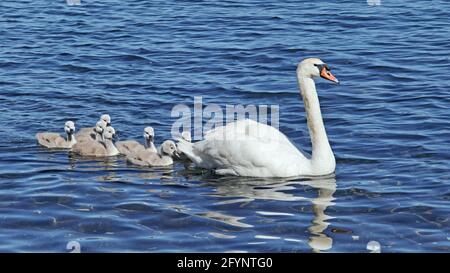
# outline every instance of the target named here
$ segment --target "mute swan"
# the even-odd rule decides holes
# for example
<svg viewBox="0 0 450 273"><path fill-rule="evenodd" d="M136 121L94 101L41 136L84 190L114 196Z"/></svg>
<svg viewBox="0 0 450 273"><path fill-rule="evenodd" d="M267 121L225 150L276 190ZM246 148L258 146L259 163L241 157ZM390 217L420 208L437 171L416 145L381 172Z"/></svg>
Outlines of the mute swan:
<svg viewBox="0 0 450 273"><path fill-rule="evenodd" d="M181 134L182 139L183 139L188 142L191 142L192 141L190 132L186 131L183 131Z"/></svg>
<svg viewBox="0 0 450 273"><path fill-rule="evenodd" d="M67 135L67 139L64 139L63 137L56 133L46 132L38 133L36 134L36 138L39 144L48 148L62 148L69 149L74 145L77 143L75 136L74 137L75 126L74 122L70 121L65 122L64 130Z"/></svg>
<svg viewBox="0 0 450 273"><path fill-rule="evenodd" d="M173 157L179 157L176 146L174 142L170 140L165 140L161 146L159 153L151 152L147 150L141 150L131 154L127 155L127 161L135 165L144 166L167 166L173 164Z"/></svg>
<svg viewBox="0 0 450 273"><path fill-rule="evenodd" d="M95 127L90 127L86 128L81 128L77 134L75 135L77 139L82 138L86 135L90 136L91 135L93 130L95 130ZM100 121L102 121L106 123L106 126L111 126L111 119L109 115L107 114L103 114L100 118L99 122Z"/></svg>
<svg viewBox="0 0 450 273"><path fill-rule="evenodd" d="M115 144L117 148L121 154L127 155L133 152L137 152L139 150L147 150L154 153L157 153L157 150L153 142L154 140L154 129L151 127L146 127L143 134L144 140L144 145L143 145L138 142L133 140L123 141L116 142Z"/></svg>
<svg viewBox="0 0 450 273"><path fill-rule="evenodd" d="M186 141L189 142L193 141L192 140L190 132L186 131L183 131L181 134L181 138ZM181 161L185 161L190 162L190 159L182 152L177 148L179 155L180 162Z"/></svg>
<svg viewBox="0 0 450 273"><path fill-rule="evenodd" d="M120 153L114 145L112 140L115 136L115 131L113 127L109 126L103 129L102 138L101 140L87 140L83 142L79 142L72 147L72 152L84 156L103 157L114 156Z"/></svg>
<svg viewBox="0 0 450 273"><path fill-rule="evenodd" d="M309 58L300 62L297 68L297 78L305 108L312 145L312 155L310 159L305 156L291 143L287 137L276 128L250 120L239 120L214 129L207 133L204 140L194 143L190 143L181 139L177 142L179 150L188 156L198 167L212 169L219 175L232 175L258 177L286 177L308 175L323 175L333 173L335 169L335 158L328 140L321 113L319 101L314 82L314 78L319 77L338 83L340 83L331 73L327 64L316 58Z"/></svg>

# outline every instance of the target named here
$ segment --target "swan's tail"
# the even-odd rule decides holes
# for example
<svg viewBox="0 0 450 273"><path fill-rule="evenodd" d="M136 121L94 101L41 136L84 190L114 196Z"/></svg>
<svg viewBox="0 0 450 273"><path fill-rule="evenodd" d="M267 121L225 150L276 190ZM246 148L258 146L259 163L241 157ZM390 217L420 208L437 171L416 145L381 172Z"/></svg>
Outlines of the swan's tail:
<svg viewBox="0 0 450 273"><path fill-rule="evenodd" d="M196 164L198 164L201 162L201 158L196 155L195 156L194 148L194 144L183 139L184 138L179 138L177 144L178 152L187 156L190 160Z"/></svg>

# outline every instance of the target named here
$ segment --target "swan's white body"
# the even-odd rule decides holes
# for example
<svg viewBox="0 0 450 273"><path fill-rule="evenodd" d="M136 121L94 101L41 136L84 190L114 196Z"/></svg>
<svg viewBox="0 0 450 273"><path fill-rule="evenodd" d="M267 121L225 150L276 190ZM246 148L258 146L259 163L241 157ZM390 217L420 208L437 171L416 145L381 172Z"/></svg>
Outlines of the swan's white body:
<svg viewBox="0 0 450 273"><path fill-rule="evenodd" d="M250 120L240 120L215 129L205 134L204 140L195 143L191 143L180 139L178 145L178 149L191 159L199 168L214 169L217 174L224 175L232 175L258 177L286 177L310 175L323 175L333 173L335 169L335 157L329 144L322 118L319 102L313 78L327 72L319 71L315 65L328 68L321 60L310 58L301 62L297 69L297 76L305 106L312 145L312 155L310 159L305 156L291 143L287 137L276 128ZM328 76L322 76L334 81L338 82L330 72Z"/></svg>
<svg viewBox="0 0 450 273"><path fill-rule="evenodd" d="M191 142L192 140L190 132L186 131L183 131L181 135L181 139L182 139L187 142ZM186 164L190 163L190 159L182 152L178 149L179 156L178 160L181 161L185 162ZM186 167L188 166L186 165L185 165Z"/></svg>

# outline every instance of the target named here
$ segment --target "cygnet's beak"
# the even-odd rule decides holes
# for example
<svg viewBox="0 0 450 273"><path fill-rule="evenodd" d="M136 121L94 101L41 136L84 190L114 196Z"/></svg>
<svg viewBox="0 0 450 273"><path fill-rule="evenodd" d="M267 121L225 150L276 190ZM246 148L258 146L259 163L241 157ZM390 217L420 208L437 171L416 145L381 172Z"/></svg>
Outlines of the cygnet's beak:
<svg viewBox="0 0 450 273"><path fill-rule="evenodd" d="M177 159L180 159L180 153L179 155L178 151L174 151L173 154Z"/></svg>

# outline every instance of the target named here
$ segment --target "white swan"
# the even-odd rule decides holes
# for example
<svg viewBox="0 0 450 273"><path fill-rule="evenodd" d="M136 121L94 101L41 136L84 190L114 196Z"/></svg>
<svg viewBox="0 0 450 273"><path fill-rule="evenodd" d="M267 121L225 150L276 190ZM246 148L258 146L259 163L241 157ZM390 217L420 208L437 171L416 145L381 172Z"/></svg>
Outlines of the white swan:
<svg viewBox="0 0 450 273"><path fill-rule="evenodd" d="M87 140L83 142L79 142L72 147L72 152L84 156L101 157L105 157L114 156L119 154L119 152L113 143L113 139L115 136L115 131L113 127L109 126L103 129L102 138L101 140Z"/></svg>
<svg viewBox="0 0 450 273"><path fill-rule="evenodd" d="M81 128L75 136L78 139L84 138L86 136L91 136L92 132L95 131L95 127L89 127L85 128ZM111 126L111 117L107 114L102 114L99 121L102 121L106 123L106 126Z"/></svg>
<svg viewBox="0 0 450 273"><path fill-rule="evenodd" d="M183 131L181 134L181 139L188 142L192 142L192 140L191 135L189 131ZM178 159L187 163L190 162L190 159L182 152L177 148L179 156L179 158Z"/></svg>
<svg viewBox="0 0 450 273"><path fill-rule="evenodd" d="M190 132L187 131L183 131L181 134L181 138L188 142L191 142L192 140Z"/></svg>
<svg viewBox="0 0 450 273"><path fill-rule="evenodd" d="M144 145L143 145L138 142L133 140L121 141L115 143L115 145L121 154L127 155L131 153L136 152L139 150L147 150L154 153L157 153L157 150L153 142L154 140L154 130L153 128L149 126L144 129L143 138L144 136Z"/></svg>
<svg viewBox="0 0 450 273"><path fill-rule="evenodd" d="M48 148L60 148L69 149L74 145L77 143L75 136L74 137L75 126L74 122L70 121L65 122L64 130L67 135L67 140L63 137L56 133L45 132L39 133L36 134L36 138L39 144Z"/></svg>
<svg viewBox="0 0 450 273"><path fill-rule="evenodd" d="M335 158L329 143L323 122L318 97L313 79L319 76L336 83L340 83L330 72L329 67L318 58L308 58L299 63L297 70L297 77L307 116L307 120L312 144L312 155L310 159L305 156L291 143L287 137L276 128L250 120L240 120L215 129L207 133L204 140L195 143L191 143L180 139L178 143L178 149L189 157L198 167L212 169L219 175L233 175L257 177L285 177L309 175L323 175L333 173L335 169Z"/></svg>
<svg viewBox="0 0 450 273"><path fill-rule="evenodd" d="M176 144L170 140L164 141L159 150L159 152L153 152L146 150L140 150L134 153L127 154L127 161L135 165L144 166L168 166L173 164L173 157L179 157L177 150Z"/></svg>

